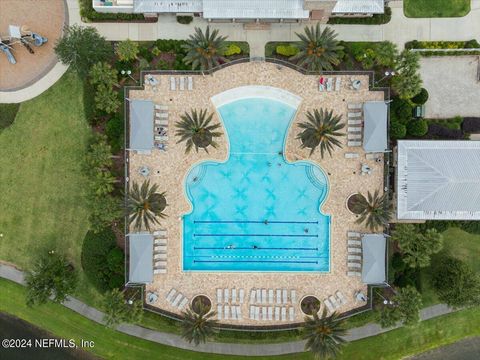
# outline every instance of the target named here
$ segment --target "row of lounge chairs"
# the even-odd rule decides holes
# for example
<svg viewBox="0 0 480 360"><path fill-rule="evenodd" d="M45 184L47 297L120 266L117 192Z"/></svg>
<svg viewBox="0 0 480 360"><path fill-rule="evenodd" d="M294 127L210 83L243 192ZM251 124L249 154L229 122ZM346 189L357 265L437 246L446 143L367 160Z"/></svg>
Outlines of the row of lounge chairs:
<svg viewBox="0 0 480 360"><path fill-rule="evenodd" d="M240 305L231 305L231 306L227 304L223 305L218 303L217 308L217 318L218 320L222 320L222 316L224 320L242 320L242 316L241 307Z"/></svg>
<svg viewBox="0 0 480 360"><path fill-rule="evenodd" d="M169 123L168 119L169 115L168 110L168 105L155 105L154 133L154 143L156 148L166 151L167 150L168 134L167 132L168 128L168 123Z"/></svg>
<svg viewBox="0 0 480 360"><path fill-rule="evenodd" d="M176 91L177 89L177 84L180 91L185 91L183 90L187 89L192 92L194 83L193 81L193 77L190 76L186 77L182 76L178 78L178 79L172 76L170 78L170 90L172 91Z"/></svg>
<svg viewBox="0 0 480 360"><path fill-rule="evenodd" d="M188 298L186 297L181 293L176 290L176 289L172 288L169 292L166 297L167 302L173 307L174 307L180 310L184 309L188 302Z"/></svg>
<svg viewBox="0 0 480 360"><path fill-rule="evenodd" d="M154 252L153 256L154 268L154 275L167 273L167 230L159 230L153 232L154 238Z"/></svg>
<svg viewBox="0 0 480 360"><path fill-rule="evenodd" d="M264 321L294 321L295 319L295 308L291 306L288 307L286 306L258 306L250 305L249 317L251 320ZM288 308L289 319L287 320L287 308Z"/></svg>
<svg viewBox="0 0 480 360"><path fill-rule="evenodd" d="M218 288L217 291L217 303L221 304L222 303L227 303L236 304L238 301L239 305L244 303L244 289L238 289L238 290L235 288L231 289L231 298L230 295L230 289L226 288L224 289Z"/></svg>
<svg viewBox="0 0 480 360"><path fill-rule="evenodd" d="M362 262L362 248L361 235L359 232L349 231L347 233L347 248L348 252L347 257L347 269L348 267L347 275L352 276L361 276Z"/></svg>
<svg viewBox="0 0 480 360"><path fill-rule="evenodd" d="M362 112L363 104L348 104L348 114L347 112L348 117L347 138L349 147L358 147L362 145L362 141L363 121Z"/></svg>
<svg viewBox="0 0 480 360"><path fill-rule="evenodd" d="M290 302L295 305L296 301L296 291L292 289L290 292L290 296L289 298L287 289L276 289L276 291L273 289L256 289L252 289L250 293L250 304L275 304L273 303L280 304L286 304Z"/></svg>
<svg viewBox="0 0 480 360"><path fill-rule="evenodd" d="M335 294L330 296L323 301L327 310L327 314L331 314L336 311L344 305L348 303L344 295L339 291L338 290Z"/></svg>
<svg viewBox="0 0 480 360"><path fill-rule="evenodd" d="M319 82L319 91L323 92L324 91L329 91L327 92L334 91L340 91L341 87L341 77L332 78L328 78L320 77Z"/></svg>

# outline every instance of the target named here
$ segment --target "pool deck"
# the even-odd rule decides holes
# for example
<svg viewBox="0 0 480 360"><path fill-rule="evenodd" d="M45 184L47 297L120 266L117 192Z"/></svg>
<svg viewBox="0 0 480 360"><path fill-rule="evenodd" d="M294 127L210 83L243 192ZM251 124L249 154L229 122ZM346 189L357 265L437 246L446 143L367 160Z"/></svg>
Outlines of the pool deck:
<svg viewBox="0 0 480 360"><path fill-rule="evenodd" d="M322 300L339 290L347 297L348 303L339 310L343 312L364 305L354 301L354 293L359 290L366 291L367 287L361 282L360 278L347 276L347 260L346 231L351 230L369 232L365 227L354 223L356 218L345 206L348 195L357 192L383 190L383 163L365 159L365 153L361 147L349 148L344 137L344 148L336 150L331 158L327 155L323 160L318 151L309 157L309 149L300 149L300 141L295 139L299 131L297 123L305 119L305 111L317 108L333 109L347 121L347 104L384 99L384 93L380 91L369 91L367 75L354 76L362 81L361 89L356 91L346 88L351 76L342 76L342 87L341 91L318 92L318 75L304 75L294 70L269 63L250 62L231 66L209 75L194 75L194 91L170 90L170 75L154 75L160 82L155 92L148 84L144 90L131 90L128 98L153 100L156 104L169 106L169 135L168 151L153 150L149 156L131 152L129 156L130 181L142 182L145 178L139 174L140 167L149 166L151 175L147 178L159 185L159 191L166 191L168 206L166 210L167 218L162 220L159 229L166 229L168 233L167 252L167 273L155 275L153 284L147 286L147 291L156 291L160 299L153 305L170 312L181 312L166 302L165 296L173 287L191 300L195 295L202 294L208 296L216 310L216 288L245 289L245 300L242 306L242 320L230 320L221 322L240 325L276 325L290 322L249 320L249 296L251 288L272 289L296 289L297 303L288 305L295 307L295 323L304 320L299 305L304 295L313 295ZM185 154L185 144L176 144L174 133L174 124L182 113L193 108L207 108L214 113L214 122L221 122L211 101L211 97L229 89L249 85L276 86L303 98L294 121L289 129L285 154L288 161L310 160L322 167L328 176L330 185L329 194L322 207L322 212L331 215L331 273L294 273L182 272L182 215L191 211L191 206L184 192L184 179L190 168L200 161L209 160L226 161L228 152L228 143L225 135L218 139L218 149L209 149L209 154L204 152ZM361 163L367 163L373 170L371 175L360 176ZM357 152L361 156L356 159L344 159L345 152Z"/></svg>

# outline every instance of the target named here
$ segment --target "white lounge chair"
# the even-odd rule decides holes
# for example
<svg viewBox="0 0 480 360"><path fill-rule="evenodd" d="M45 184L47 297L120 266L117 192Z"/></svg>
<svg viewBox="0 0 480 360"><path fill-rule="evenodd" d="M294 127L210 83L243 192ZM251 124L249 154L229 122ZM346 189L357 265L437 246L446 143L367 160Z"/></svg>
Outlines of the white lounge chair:
<svg viewBox="0 0 480 360"><path fill-rule="evenodd" d="M222 320L222 318L223 308L221 304L218 304L217 307L217 320Z"/></svg>
<svg viewBox="0 0 480 360"><path fill-rule="evenodd" d="M328 299L328 298L323 301L327 309L328 314L334 313L335 309Z"/></svg>
<svg viewBox="0 0 480 360"><path fill-rule="evenodd" d="M237 301L237 291L234 287L231 292L232 292L232 301L231 299L232 304L235 304Z"/></svg>
<svg viewBox="0 0 480 360"><path fill-rule="evenodd" d="M230 289L226 288L224 290L224 301L225 303L229 303L229 290Z"/></svg>
<svg viewBox="0 0 480 360"><path fill-rule="evenodd" d="M283 304L287 304L288 302L288 296L287 289L283 289L282 292Z"/></svg>
<svg viewBox="0 0 480 360"><path fill-rule="evenodd" d="M186 90L185 89L185 77L180 77L179 82L179 89L182 91Z"/></svg>
<svg viewBox="0 0 480 360"><path fill-rule="evenodd" d="M187 79L187 87L189 91L192 91L193 89L193 79L190 75Z"/></svg>
<svg viewBox="0 0 480 360"><path fill-rule="evenodd" d="M261 297L262 301L261 302L262 304L266 304L267 302L267 291L266 289L262 289L261 292Z"/></svg>
<svg viewBox="0 0 480 360"><path fill-rule="evenodd" d="M328 78L327 81L326 87L327 91L332 91L333 89L333 78Z"/></svg>
<svg viewBox="0 0 480 360"><path fill-rule="evenodd" d="M231 318L232 320L236 320L237 318L236 310L236 306L231 306Z"/></svg>
<svg viewBox="0 0 480 360"><path fill-rule="evenodd" d="M167 242L167 240L163 238L164 239L162 239L159 238L154 240L154 247L159 246L166 246Z"/></svg>
<svg viewBox="0 0 480 360"><path fill-rule="evenodd" d="M351 246L360 246L362 245L362 241L360 240L348 239L348 245Z"/></svg>
<svg viewBox="0 0 480 360"><path fill-rule="evenodd" d="M362 120L360 119L350 120L349 118L348 123L348 125L360 125L362 124Z"/></svg>
<svg viewBox="0 0 480 360"><path fill-rule="evenodd" d="M361 276L361 272L355 271L348 271L347 274L349 276L359 276L359 277Z"/></svg>
<svg viewBox="0 0 480 360"><path fill-rule="evenodd" d="M362 116L362 113L360 112L348 112L348 118L358 118Z"/></svg>
<svg viewBox="0 0 480 360"><path fill-rule="evenodd" d="M261 310L263 311L261 311L262 313L262 320L266 321L268 319L267 308L268 307L263 306Z"/></svg>
<svg viewBox="0 0 480 360"><path fill-rule="evenodd" d="M362 251L361 248L355 247L348 247L348 253L351 254L361 254Z"/></svg>
<svg viewBox="0 0 480 360"><path fill-rule="evenodd" d="M238 320L242 320L242 317L241 306L238 306L237 304L236 308L236 312L237 318Z"/></svg>
<svg viewBox="0 0 480 360"><path fill-rule="evenodd" d="M269 304L273 304L274 302L274 293L273 289L269 289L268 292L268 302Z"/></svg>
<svg viewBox="0 0 480 360"><path fill-rule="evenodd" d="M350 152L351 153L345 153L344 157L347 159L352 159L359 158L359 154L358 153L354 153Z"/></svg>
<svg viewBox="0 0 480 360"><path fill-rule="evenodd" d="M229 319L230 306L228 305L224 305L224 319L227 320Z"/></svg>
<svg viewBox="0 0 480 360"><path fill-rule="evenodd" d="M154 260L166 260L167 258L167 254L163 253L157 253L159 254L154 254Z"/></svg>
<svg viewBox="0 0 480 360"><path fill-rule="evenodd" d="M242 304L244 303L244 290L243 288L239 290L239 303Z"/></svg>
<svg viewBox="0 0 480 360"><path fill-rule="evenodd" d="M166 253L167 251L167 246L165 245L155 245L154 248L154 253L158 254L159 253Z"/></svg>
<svg viewBox="0 0 480 360"><path fill-rule="evenodd" d="M276 289L276 304L280 304L282 303L281 298L281 289Z"/></svg>
<svg viewBox="0 0 480 360"><path fill-rule="evenodd" d="M165 127L169 126L168 125L168 120L166 119L155 119L155 125Z"/></svg>
<svg viewBox="0 0 480 360"><path fill-rule="evenodd" d="M350 126L347 128L347 132L360 132L362 131L362 127L354 126Z"/></svg>
<svg viewBox="0 0 480 360"><path fill-rule="evenodd" d="M341 87L341 78L339 77L337 77L335 83L335 91L340 91Z"/></svg>
<svg viewBox="0 0 480 360"><path fill-rule="evenodd" d="M348 109L351 110L357 110L362 109L363 105L361 104L356 103L354 104L348 104Z"/></svg>
<svg viewBox="0 0 480 360"><path fill-rule="evenodd" d="M216 291L217 291L217 303L222 303L223 301L223 289L218 288Z"/></svg>
<svg viewBox="0 0 480 360"><path fill-rule="evenodd" d="M336 294L337 297L342 305L343 305L347 304L347 300L343 294L339 291L337 291Z"/></svg>
<svg viewBox="0 0 480 360"><path fill-rule="evenodd" d="M348 255L347 258L347 260L354 261L361 261L362 257L361 259L361 256L355 255Z"/></svg>
<svg viewBox="0 0 480 360"><path fill-rule="evenodd" d="M167 273L167 270L164 268L156 268L158 269L154 269L154 272L153 270L154 275Z"/></svg>
<svg viewBox="0 0 480 360"><path fill-rule="evenodd" d="M362 146L362 142L360 141L348 141L348 143L347 143L349 147L358 147Z"/></svg>
<svg viewBox="0 0 480 360"><path fill-rule="evenodd" d="M171 303L177 291L175 290L177 289L172 288L166 296L166 298L167 302Z"/></svg>
<svg viewBox="0 0 480 360"><path fill-rule="evenodd" d="M269 307L268 308L268 320L272 321L273 319L273 307L271 306Z"/></svg>
<svg viewBox="0 0 480 360"><path fill-rule="evenodd" d="M254 320L255 316L255 306L252 306L251 304L250 309L249 318L252 320Z"/></svg>
<svg viewBox="0 0 480 360"><path fill-rule="evenodd" d="M275 320L278 321L280 320L280 307L276 306L278 307L275 307Z"/></svg>
<svg viewBox="0 0 480 360"><path fill-rule="evenodd" d="M177 307L177 306L182 299L183 299L183 296L180 292L175 298L172 303L172 306Z"/></svg>
<svg viewBox="0 0 480 360"><path fill-rule="evenodd" d="M351 238L359 238L361 237L361 233L359 232L352 231L348 231L347 234L348 237Z"/></svg>
<svg viewBox="0 0 480 360"><path fill-rule="evenodd" d="M249 301L251 304L255 303L256 299L256 290L254 289L252 289L250 293L250 296Z"/></svg>
<svg viewBox="0 0 480 360"><path fill-rule="evenodd" d="M158 230L153 232L153 236L156 237L166 236L167 235L167 231L165 230Z"/></svg>
<svg viewBox="0 0 480 360"><path fill-rule="evenodd" d="M176 80L172 75L170 78L170 89L171 91L175 91L176 89Z"/></svg>
<svg viewBox="0 0 480 360"><path fill-rule="evenodd" d="M281 310L281 319L282 321L286 321L287 320L286 311L286 307L282 307Z"/></svg>
<svg viewBox="0 0 480 360"><path fill-rule="evenodd" d="M256 307L255 308L255 320L260 320L260 307L258 306Z"/></svg>
<svg viewBox="0 0 480 360"><path fill-rule="evenodd" d="M293 290L292 288L291 293L291 300L292 304L296 303L296 290Z"/></svg>
<svg viewBox="0 0 480 360"><path fill-rule="evenodd" d="M156 118L159 119L168 119L169 115L168 116L168 112L157 112L155 115Z"/></svg>
<svg viewBox="0 0 480 360"><path fill-rule="evenodd" d="M256 289L256 301L257 303L261 303L262 301L261 289Z"/></svg>
<svg viewBox="0 0 480 360"><path fill-rule="evenodd" d="M156 136L153 138L157 141L166 141L168 140L168 136L164 135L166 136Z"/></svg>
<svg viewBox="0 0 480 360"><path fill-rule="evenodd" d="M340 304L338 303L336 298L332 295L327 299L329 299L334 308L337 309L340 307Z"/></svg>
<svg viewBox="0 0 480 360"><path fill-rule="evenodd" d="M290 307L289 310L289 319L292 323L295 319L295 312L294 307Z"/></svg>
<svg viewBox="0 0 480 360"><path fill-rule="evenodd" d="M359 269L361 268L361 264L357 262L348 262L348 268L350 269L354 269L358 268Z"/></svg>
<svg viewBox="0 0 480 360"><path fill-rule="evenodd" d="M360 140L362 139L362 135L359 133L350 133L347 135L347 139L350 140Z"/></svg>
<svg viewBox="0 0 480 360"><path fill-rule="evenodd" d="M188 300L185 296L182 301L179 303L178 308L180 310L181 310L185 307L188 302Z"/></svg>
<svg viewBox="0 0 480 360"><path fill-rule="evenodd" d="M168 111L168 105L155 105L155 110L160 111Z"/></svg>
<svg viewBox="0 0 480 360"><path fill-rule="evenodd" d="M323 84L319 83L319 91L321 92L325 91L325 84Z"/></svg>

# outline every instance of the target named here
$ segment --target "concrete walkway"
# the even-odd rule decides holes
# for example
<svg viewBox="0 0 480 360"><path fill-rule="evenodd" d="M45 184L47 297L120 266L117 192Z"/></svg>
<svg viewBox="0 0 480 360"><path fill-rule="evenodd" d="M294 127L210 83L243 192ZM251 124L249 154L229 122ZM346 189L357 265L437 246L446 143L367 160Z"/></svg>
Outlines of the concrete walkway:
<svg viewBox="0 0 480 360"><path fill-rule="evenodd" d="M329 25L339 34L338 38L347 41L381 41L388 40L396 43L399 47L403 47L404 43L411 40L468 40L473 38L480 39L480 0L472 0L471 11L467 16L459 18L444 18L420 19L406 18L403 13L403 1L390 1L392 9L392 19L388 24L375 26L369 25ZM197 17L190 25L177 24L175 16L169 15L161 15L156 23L83 23L80 17L78 0L66 0L68 8L70 24L77 24L95 27L104 36L111 41L130 39L140 41L149 41L161 38L166 39L185 39L192 33L195 26L203 27L207 26L207 21ZM270 41L292 41L297 39L295 32L302 32L306 23L298 24L271 24L270 30L245 30L243 24L235 23L213 23L212 26L219 29L222 35L227 35L232 41L246 41L250 43L252 57L263 57L265 44ZM63 74L66 70L65 66L57 65L44 77L35 84L27 88L13 92L0 92L0 103L21 102L28 100L40 94L54 84Z"/></svg>
<svg viewBox="0 0 480 360"><path fill-rule="evenodd" d="M304 341L297 341L274 344L240 344L207 342L196 347L185 341L178 335L151 330L136 325L122 324L117 327L117 331L133 336L141 338L162 344L187 350L228 355L257 356L280 355L303 352L304 350ZM62 304L66 307L97 323L104 324L103 319L103 313L95 309L72 297L70 297ZM354 341L387 332L397 327L383 329L377 324L371 323L361 327L350 329L345 339L348 341ZM24 273L16 269L12 266L4 264L0 264L0 277L7 279L20 284L24 285ZM454 310L443 304L439 304L421 310L420 317L422 320L426 320L453 312Z"/></svg>

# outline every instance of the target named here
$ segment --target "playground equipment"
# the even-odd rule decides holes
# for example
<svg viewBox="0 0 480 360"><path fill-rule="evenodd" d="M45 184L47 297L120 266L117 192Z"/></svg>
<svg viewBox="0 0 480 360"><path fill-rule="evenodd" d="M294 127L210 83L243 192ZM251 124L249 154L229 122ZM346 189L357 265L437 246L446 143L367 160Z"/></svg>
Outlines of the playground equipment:
<svg viewBox="0 0 480 360"><path fill-rule="evenodd" d="M12 64L16 64L16 60L12 53L13 48L12 46L16 44L20 44L26 48L30 54L34 54L35 52L31 46L39 47L46 43L49 40L37 33L30 31L28 27L24 26L20 27L15 25L9 25L9 38L0 38L0 50L6 54L8 61Z"/></svg>
<svg viewBox="0 0 480 360"><path fill-rule="evenodd" d="M16 64L16 60L11 51L14 49L10 46L9 45L7 41L0 38L0 50L4 53L6 54L8 61L12 64Z"/></svg>

